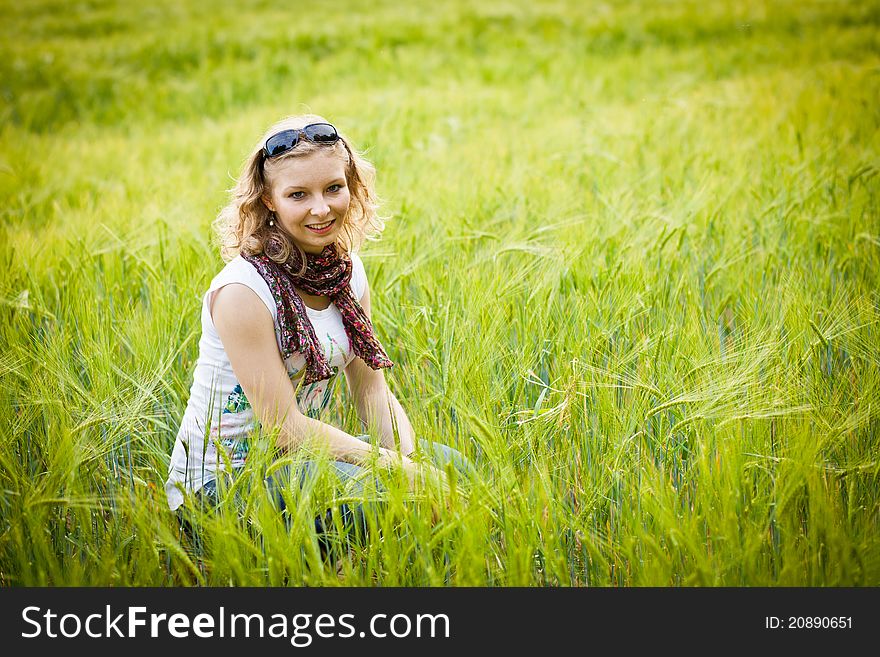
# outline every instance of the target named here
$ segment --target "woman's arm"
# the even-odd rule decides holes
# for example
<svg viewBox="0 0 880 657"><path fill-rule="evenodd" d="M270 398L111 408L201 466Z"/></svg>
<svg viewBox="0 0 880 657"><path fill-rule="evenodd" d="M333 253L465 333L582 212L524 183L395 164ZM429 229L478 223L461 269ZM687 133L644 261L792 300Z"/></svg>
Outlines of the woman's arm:
<svg viewBox="0 0 880 657"><path fill-rule="evenodd" d="M280 427L277 446L289 451L306 444L328 448L331 458L356 464L365 464L371 460L374 447L333 426L308 417L300 412L297 405L294 386L289 377L278 349L271 315L259 297L247 286L240 284L228 284L215 294L211 310L214 323L237 379L258 418L264 425ZM402 464L410 475L415 475L415 463L391 450L379 448L379 461L381 465Z"/></svg>
<svg viewBox="0 0 880 657"><path fill-rule="evenodd" d="M414 451L414 433L410 422L403 408L388 387L382 370L373 370L359 358L355 358L345 369L345 373L351 397L354 401L360 418L371 431L375 431L383 447L393 450L397 450L397 439L399 439L399 448L402 455L407 456ZM371 317L370 291L367 286L360 303L368 317Z"/></svg>

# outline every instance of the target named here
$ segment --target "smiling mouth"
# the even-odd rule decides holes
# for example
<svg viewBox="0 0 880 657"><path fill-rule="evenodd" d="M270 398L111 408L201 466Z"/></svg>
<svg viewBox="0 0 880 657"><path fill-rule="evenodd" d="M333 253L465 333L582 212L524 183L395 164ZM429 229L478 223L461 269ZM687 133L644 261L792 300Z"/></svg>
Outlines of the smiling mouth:
<svg viewBox="0 0 880 657"><path fill-rule="evenodd" d="M332 227L336 220L334 219L327 222L320 224L307 225L306 228L312 232L318 234L323 234L329 232L330 228Z"/></svg>

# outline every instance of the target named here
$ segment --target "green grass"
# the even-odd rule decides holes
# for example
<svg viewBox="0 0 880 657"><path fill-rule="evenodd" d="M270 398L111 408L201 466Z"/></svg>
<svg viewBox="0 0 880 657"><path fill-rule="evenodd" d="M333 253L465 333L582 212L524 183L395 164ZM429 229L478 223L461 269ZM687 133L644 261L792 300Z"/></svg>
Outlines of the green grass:
<svg viewBox="0 0 880 657"><path fill-rule="evenodd" d="M404 3L256 3L245 12L233 4L92 2L2 2L0 17L0 579L3 585L731 585L878 586L880 575L880 2L587 2ZM388 227L364 252L379 335L397 365L388 377L419 435L455 445L480 466L470 490L408 502L393 484L380 523L383 538L342 554L338 566L321 562L309 516L332 502L333 492L321 486L298 504L298 521L286 527L255 484L215 515L195 511L197 535L185 537L165 505L162 482L197 355L199 297L222 264L209 228L249 148L271 121L309 108L340 126L377 166ZM241 484L257 483L272 458L263 439ZM338 392L339 423L353 430L356 421Z"/></svg>

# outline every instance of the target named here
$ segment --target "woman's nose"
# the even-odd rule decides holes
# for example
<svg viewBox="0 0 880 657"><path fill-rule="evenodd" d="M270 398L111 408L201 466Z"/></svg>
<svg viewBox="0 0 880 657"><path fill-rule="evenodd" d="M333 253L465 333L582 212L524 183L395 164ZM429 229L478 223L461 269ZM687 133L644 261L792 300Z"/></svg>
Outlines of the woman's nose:
<svg viewBox="0 0 880 657"><path fill-rule="evenodd" d="M316 199L312 206L311 210L311 214L319 217L324 216L329 213L330 207L322 197Z"/></svg>

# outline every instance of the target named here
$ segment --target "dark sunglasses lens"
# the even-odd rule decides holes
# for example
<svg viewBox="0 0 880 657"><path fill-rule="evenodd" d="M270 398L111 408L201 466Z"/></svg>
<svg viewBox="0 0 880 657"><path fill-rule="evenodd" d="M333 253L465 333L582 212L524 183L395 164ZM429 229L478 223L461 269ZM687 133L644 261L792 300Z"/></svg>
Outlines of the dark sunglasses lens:
<svg viewBox="0 0 880 657"><path fill-rule="evenodd" d="M298 142L299 137L297 132L292 130L288 130L272 136L266 143L266 149L270 157L276 155L286 152L295 146Z"/></svg>
<svg viewBox="0 0 880 657"><path fill-rule="evenodd" d="M304 130L304 132L311 141L318 143L334 143L339 139L338 134L335 128L329 124L315 124L307 126Z"/></svg>

